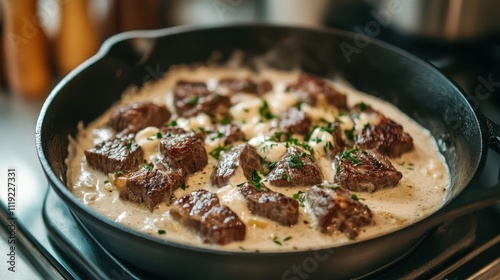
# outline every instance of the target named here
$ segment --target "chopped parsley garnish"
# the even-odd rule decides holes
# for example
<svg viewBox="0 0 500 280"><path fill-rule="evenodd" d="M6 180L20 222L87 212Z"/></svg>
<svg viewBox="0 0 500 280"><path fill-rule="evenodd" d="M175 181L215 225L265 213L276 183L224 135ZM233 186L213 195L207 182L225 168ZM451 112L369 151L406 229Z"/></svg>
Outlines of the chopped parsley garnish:
<svg viewBox="0 0 500 280"><path fill-rule="evenodd" d="M149 163L144 163L142 167L143 168L149 170L147 171L152 171L153 170L153 166L148 164Z"/></svg>
<svg viewBox="0 0 500 280"><path fill-rule="evenodd" d="M171 137L171 132L169 132L165 135L167 138Z"/></svg>
<svg viewBox="0 0 500 280"><path fill-rule="evenodd" d="M341 158L344 158L351 161L352 162L357 165L358 164L360 164L360 162L357 158L352 155L352 152L356 151L357 149L355 146L353 149L347 150L342 153Z"/></svg>
<svg viewBox="0 0 500 280"><path fill-rule="evenodd" d="M358 201L359 199L356 194L351 194L351 198L354 200Z"/></svg>
<svg viewBox="0 0 500 280"><path fill-rule="evenodd" d="M222 132L218 131L217 131L214 136L210 137L210 140L213 141L216 139L223 137L224 135Z"/></svg>
<svg viewBox="0 0 500 280"><path fill-rule="evenodd" d="M230 166L231 169L235 169L236 166L234 162L232 162Z"/></svg>
<svg viewBox="0 0 500 280"><path fill-rule="evenodd" d="M262 105L259 109L259 113L261 117L267 120L269 120L277 117L270 112L269 107L269 106L266 100L262 100Z"/></svg>
<svg viewBox="0 0 500 280"><path fill-rule="evenodd" d="M335 190L339 188L339 186L335 185L328 187L333 190Z"/></svg>
<svg viewBox="0 0 500 280"><path fill-rule="evenodd" d="M363 102L361 102L358 104L361 111L365 111L367 109L367 105Z"/></svg>
<svg viewBox="0 0 500 280"><path fill-rule="evenodd" d="M242 110L246 113L250 112L249 111L249 109L247 108L245 108Z"/></svg>
<svg viewBox="0 0 500 280"><path fill-rule="evenodd" d="M274 243L279 245L282 246L281 240L280 242L277 236L274 236L272 239L272 240Z"/></svg>
<svg viewBox="0 0 500 280"><path fill-rule="evenodd" d="M303 164L299 156L300 155L292 154L288 160L287 161L288 164L290 168L299 168L299 169L303 167Z"/></svg>
<svg viewBox="0 0 500 280"><path fill-rule="evenodd" d="M188 184L187 186L185 182L183 182L180 188L183 190L184 190L189 187Z"/></svg>
<svg viewBox="0 0 500 280"><path fill-rule="evenodd" d="M161 132L157 132L155 136L154 137L152 136L147 138L147 140L152 141L157 139L161 139L163 136ZM170 132L169 133L170 135Z"/></svg>
<svg viewBox="0 0 500 280"><path fill-rule="evenodd" d="M325 153L329 150L333 150L334 146L333 148L333 145L331 141L328 141L323 147L323 149Z"/></svg>
<svg viewBox="0 0 500 280"><path fill-rule="evenodd" d="M284 170L281 174L281 179L283 179L287 181L288 182L292 181L291 180L291 177L287 175L285 171Z"/></svg>
<svg viewBox="0 0 500 280"><path fill-rule="evenodd" d="M269 169L272 169L276 167L278 163L279 162L274 161L272 162L270 162L268 166Z"/></svg>
<svg viewBox="0 0 500 280"><path fill-rule="evenodd" d="M346 136L349 140L354 140L354 137L355 127L352 127L352 128L348 130L344 130L344 132Z"/></svg>
<svg viewBox="0 0 500 280"><path fill-rule="evenodd" d="M177 126L177 121L172 121L168 123L162 126Z"/></svg>
<svg viewBox="0 0 500 280"><path fill-rule="evenodd" d="M285 242L293 238L291 237L293 236L289 236L285 237L282 241L280 241L278 236L273 236L272 241L276 244L280 246L284 245L283 244L283 242Z"/></svg>
<svg viewBox="0 0 500 280"><path fill-rule="evenodd" d="M225 115L223 119L218 122L221 124L230 124L232 120L230 116L229 115Z"/></svg>
<svg viewBox="0 0 500 280"><path fill-rule="evenodd" d="M319 127L320 131L324 131L327 132L332 133L336 132L336 127L329 126L332 124L330 124L326 127Z"/></svg>
<svg viewBox="0 0 500 280"><path fill-rule="evenodd" d="M258 172L254 169L252 173L251 180L249 180L249 184L250 182L254 187L256 190L260 192L261 190L262 183L260 182L262 178L259 176Z"/></svg>
<svg viewBox="0 0 500 280"><path fill-rule="evenodd" d="M104 183L105 184L107 184L111 182L109 180L105 180Z"/></svg>
<svg viewBox="0 0 500 280"><path fill-rule="evenodd" d="M166 231L162 229L160 229L159 231L158 229L158 234L161 235L166 234Z"/></svg>
<svg viewBox="0 0 500 280"><path fill-rule="evenodd" d="M121 171L117 171L116 174L117 175L122 175L129 172L129 170L119 170Z"/></svg>
<svg viewBox="0 0 500 280"><path fill-rule="evenodd" d="M316 137L313 139L311 140L317 144L323 141L322 140L320 137Z"/></svg>
<svg viewBox="0 0 500 280"><path fill-rule="evenodd" d="M225 148L220 146L218 147L213 150L209 152L209 155L218 160L220 156L221 152L230 150L233 147L231 146L227 148Z"/></svg>
<svg viewBox="0 0 500 280"><path fill-rule="evenodd" d="M196 96L189 98L186 103L189 105L194 105L199 101L200 97L201 96Z"/></svg>
<svg viewBox="0 0 500 280"><path fill-rule="evenodd" d="M301 191L297 191L299 192L292 195L292 197L293 199L298 200L300 206L303 207L304 207L305 199L306 201L305 192Z"/></svg>
<svg viewBox="0 0 500 280"><path fill-rule="evenodd" d="M132 141L131 140L127 140L126 144L126 148L129 149L131 149L132 143Z"/></svg>

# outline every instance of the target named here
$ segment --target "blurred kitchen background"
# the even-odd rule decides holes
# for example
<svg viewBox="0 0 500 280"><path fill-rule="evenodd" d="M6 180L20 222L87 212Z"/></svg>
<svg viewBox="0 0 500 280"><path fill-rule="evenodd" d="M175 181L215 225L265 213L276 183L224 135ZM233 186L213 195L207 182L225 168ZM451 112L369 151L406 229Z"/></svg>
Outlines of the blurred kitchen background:
<svg viewBox="0 0 500 280"><path fill-rule="evenodd" d="M361 46L373 37L398 46L432 63L463 88L472 106L500 124L500 0L236 0L0 0L0 170L0 182L6 182L6 169L13 167L18 171L18 235L26 249L18 252L20 273L15 276L20 279L53 278L57 270L76 275L83 265L69 262L53 243L41 216L44 199L48 187L36 155L34 141L35 125L42 103L58 80L96 52L103 41L114 34L130 30L161 28L185 24L201 25L259 21L298 25L335 27L356 32ZM459 254L450 254L451 245L438 255L447 257L441 260L429 252L423 259L427 265L446 263L445 267L430 266L400 265L402 272L417 271L450 279L461 279L479 270L497 258L500 248L499 207L482 210L477 216L478 227L475 232L473 245ZM485 170L480 182L484 187L498 184L499 156L489 151ZM0 252L6 252L5 229L0 226ZM0 191L0 213L3 218L7 191ZM3 265L0 269L0 279L12 279L12 275L6 274ZM74 253L86 252L80 256L94 256L76 246ZM96 270L95 264L91 262L90 269Z"/></svg>
<svg viewBox="0 0 500 280"><path fill-rule="evenodd" d="M56 81L98 50L101 43L111 35L128 30L160 28L184 24L203 24L257 21L263 21L311 26L327 26L341 28L384 40L415 52L416 54L441 66L455 62L452 57L458 52L476 52L478 45L482 53L486 42L488 55L498 56L500 31L500 1L494 0L315 0L311 1L293 0L100 0L0 0L1 57L0 62L1 69L0 82L1 86L14 94L31 99L40 100L46 96Z"/></svg>

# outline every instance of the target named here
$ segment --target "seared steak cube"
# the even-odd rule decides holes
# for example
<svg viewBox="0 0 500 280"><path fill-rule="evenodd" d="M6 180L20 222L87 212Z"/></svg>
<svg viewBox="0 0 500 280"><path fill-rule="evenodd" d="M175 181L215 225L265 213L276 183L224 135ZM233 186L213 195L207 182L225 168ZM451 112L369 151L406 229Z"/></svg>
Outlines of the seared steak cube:
<svg viewBox="0 0 500 280"><path fill-rule="evenodd" d="M231 176L233 175L238 167L241 167L245 177L250 180L252 176L252 172L255 170L260 170L261 166L261 160L254 147L247 144L241 144L234 147L229 151L221 155L221 157L219 161L215 167L210 179L212 185L220 187L227 185Z"/></svg>
<svg viewBox="0 0 500 280"><path fill-rule="evenodd" d="M203 112L211 116L220 115L225 115L231 105L229 97L217 94L208 90L205 83L179 81L176 85L173 91L174 97L174 104L177 112L180 116L187 117L191 117L196 115L201 112Z"/></svg>
<svg viewBox="0 0 500 280"><path fill-rule="evenodd" d="M413 149L414 146L412 137L404 131L403 127L392 120L386 117L381 113L371 108L372 107L363 103L359 103L352 107L352 111L358 114L365 112L366 113L374 115L379 119L378 123L366 125L361 132L356 138L355 144L364 149L373 149L384 155L391 157L399 157L404 153Z"/></svg>
<svg viewBox="0 0 500 280"><path fill-rule="evenodd" d="M108 123L116 132L125 131L128 133L134 133L146 127L151 126L160 127L171 118L171 114L165 106L161 106L150 102L138 102L130 104L117 108L111 115Z"/></svg>
<svg viewBox="0 0 500 280"><path fill-rule="evenodd" d="M101 142L94 147L86 150L84 152L88 165L97 170L101 171L106 174L109 173L114 173L118 171L129 170L134 170L139 164L143 162L143 150L134 140L133 134L120 137L117 137Z"/></svg>
<svg viewBox="0 0 500 280"><path fill-rule="evenodd" d="M114 184L119 190L121 199L127 200L133 202L146 205L147 208L152 212L154 208L164 201L168 201L175 190L181 186L185 178L184 173L180 170L170 170L164 173L156 169L152 170L141 168L140 170L133 172L126 173L117 177L114 182Z"/></svg>
<svg viewBox="0 0 500 280"><path fill-rule="evenodd" d="M187 132L183 134L178 134L183 132L177 128L171 131L176 131L176 133L168 132L160 139L160 152L162 153L166 160L184 169L191 174L201 170L207 165L208 161L207 153L204 146L204 142L199 139L203 137Z"/></svg>
<svg viewBox="0 0 500 280"><path fill-rule="evenodd" d="M312 105L316 105L320 96L326 100L330 104L338 108L343 109L347 109L347 96L339 92L325 81L319 78L305 74L306 73L301 73L296 83L289 86L287 89L298 94L302 100L307 103Z"/></svg>
<svg viewBox="0 0 500 280"><path fill-rule="evenodd" d="M239 188L240 193L245 197L248 208L253 214L261 216L277 222L283 225L289 226L297 223L299 216L299 206L298 201L271 190L262 184L257 187L251 183L248 182Z"/></svg>
<svg viewBox="0 0 500 280"><path fill-rule="evenodd" d="M275 186L305 186L319 184L324 180L320 169L313 160L312 157L298 147L293 146L288 148L286 153L283 155L269 174L267 178L268 182Z"/></svg>
<svg viewBox="0 0 500 280"><path fill-rule="evenodd" d="M297 134L305 135L309 133L311 126L312 122L310 117L304 112L295 107L291 107L285 111L280 115L280 120L279 125L280 129L287 132L291 132Z"/></svg>
<svg viewBox="0 0 500 280"><path fill-rule="evenodd" d="M203 237L204 242L214 244L224 245L234 241L242 241L245 239L246 231L246 226L239 218L229 207L221 205L213 207L204 215L203 215L200 232Z"/></svg>
<svg viewBox="0 0 500 280"><path fill-rule="evenodd" d="M229 79L223 79L219 81L219 87L225 92L231 94L238 93L238 92L254 94L261 95L268 92L272 90L272 85L269 81L255 82L249 79L233 79L227 78Z"/></svg>
<svg viewBox="0 0 500 280"><path fill-rule="evenodd" d="M358 236L361 227L369 225L373 223L373 215L370 209L355 199L347 192L339 190L333 190L327 187L313 186L306 192L306 200L310 207L312 213L317 220L320 231L324 233L331 233L336 230L340 231L350 238L354 238Z"/></svg>
<svg viewBox="0 0 500 280"><path fill-rule="evenodd" d="M404 153L413 149L413 140L411 136L403 130L402 126L387 118L382 118L377 125L371 125L364 128L356 140L356 145L365 149L374 149L384 155L391 157L399 157Z"/></svg>
<svg viewBox="0 0 500 280"><path fill-rule="evenodd" d="M342 187L354 191L363 191L372 192L382 188L392 187L396 186L402 177L402 173L396 170L388 159L375 151L369 150L364 150L353 148L338 155L336 160L337 172L335 176L335 181Z"/></svg>
<svg viewBox="0 0 500 280"><path fill-rule="evenodd" d="M244 224L231 209L225 206L220 205L218 197L214 194L203 189L200 189L182 197L175 201L170 211L172 217L183 225L198 233L206 243L218 244L223 245L231 242L244 240L246 232L246 228Z"/></svg>

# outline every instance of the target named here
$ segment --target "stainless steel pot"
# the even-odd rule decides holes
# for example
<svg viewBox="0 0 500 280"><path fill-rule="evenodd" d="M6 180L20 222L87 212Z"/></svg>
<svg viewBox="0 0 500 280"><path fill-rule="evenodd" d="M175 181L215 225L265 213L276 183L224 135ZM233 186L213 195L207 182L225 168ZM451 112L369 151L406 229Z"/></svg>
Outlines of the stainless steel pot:
<svg viewBox="0 0 500 280"><path fill-rule="evenodd" d="M476 39L482 37L495 35L500 33L500 17L497 15L500 10L500 1L496 0L384 0L371 0L370 2L373 8L372 15L382 24L402 34L416 37L420 37L452 42Z"/></svg>

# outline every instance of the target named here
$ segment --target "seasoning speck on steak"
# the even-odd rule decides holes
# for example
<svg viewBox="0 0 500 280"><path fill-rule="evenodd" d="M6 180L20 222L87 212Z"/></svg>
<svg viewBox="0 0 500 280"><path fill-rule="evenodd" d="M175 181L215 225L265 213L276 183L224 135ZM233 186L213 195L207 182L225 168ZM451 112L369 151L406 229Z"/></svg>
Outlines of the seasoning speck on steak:
<svg viewBox="0 0 500 280"><path fill-rule="evenodd" d="M312 105L316 105L320 96L322 96L329 104L334 106L340 109L347 109L347 96L339 92L325 81L319 78L303 73L301 73L296 83L293 84L288 87L288 90L296 93L305 102Z"/></svg>
<svg viewBox="0 0 500 280"><path fill-rule="evenodd" d="M231 105L229 97L217 94L208 90L205 83L197 82L178 81L173 91L175 108L178 114L183 117L191 117L196 115L201 112L211 116L220 115L225 115L228 111Z"/></svg>
<svg viewBox="0 0 500 280"><path fill-rule="evenodd" d="M244 143L245 144L240 144L232 148L231 150L224 153L215 167L210 179L213 186L222 187L228 184L230 178L235 172L238 167L242 168L245 177L250 180L252 176L252 172L255 170L260 170L261 166L261 160L254 147Z"/></svg>
<svg viewBox="0 0 500 280"><path fill-rule="evenodd" d="M364 150L353 148L354 149L344 151L343 153L338 155L336 160L337 172L335 176L335 182L344 188L353 191L360 191L373 192L379 189L396 186L402 177L402 173L396 170L387 158L373 150Z"/></svg>
<svg viewBox="0 0 500 280"><path fill-rule="evenodd" d="M144 204L152 212L156 206L165 201L169 201L171 195L175 190L181 186L185 178L185 174L181 169L174 170L170 170L162 172L156 169L152 170L141 168L140 170L119 175L115 180L114 184L118 189L120 193L120 198L126 200L140 204Z"/></svg>
<svg viewBox="0 0 500 280"><path fill-rule="evenodd" d="M267 177L267 181L274 186L305 186L319 184L323 181L323 178L321 170L315 163L310 155L309 155L301 149L295 146L290 146L287 151L276 164Z"/></svg>
<svg viewBox="0 0 500 280"><path fill-rule="evenodd" d="M184 169L191 174L201 170L208 164L208 159L203 140L201 135L183 130L179 128L170 128L162 130L165 134L160 141L160 151L167 161L174 165Z"/></svg>
<svg viewBox="0 0 500 280"><path fill-rule="evenodd" d="M306 200L310 207L312 213L318 221L318 226L321 232L326 233L331 233L336 230L341 232L351 239L357 237L361 227L374 223L373 219L373 215L370 209L352 197L348 192L338 189L334 190L329 188L315 185L310 188L306 194Z"/></svg>
<svg viewBox="0 0 500 280"><path fill-rule="evenodd" d="M160 127L171 118L171 114L165 106L161 106L150 102L136 102L117 108L111 115L108 124L117 132L125 131L127 133L134 133L149 126Z"/></svg>
<svg viewBox="0 0 500 280"><path fill-rule="evenodd" d="M143 160L144 154L142 149L134 140L134 134L130 134L120 137L116 137L102 142L84 152L88 165L97 170L101 171L106 174L126 170L134 170Z"/></svg>
<svg viewBox="0 0 500 280"><path fill-rule="evenodd" d="M205 243L224 245L234 241L241 241L245 239L246 231L246 226L231 209L226 206L220 205L218 197L214 194L203 189L200 189L182 197L175 201L170 211L172 217L183 225L198 233Z"/></svg>
<svg viewBox="0 0 500 280"><path fill-rule="evenodd" d="M299 203L295 200L282 194L272 191L261 183L258 187L249 182L238 188L240 192L245 198L249 211L254 214L264 217L277 222L283 225L288 226L294 225L298 222L299 214Z"/></svg>

